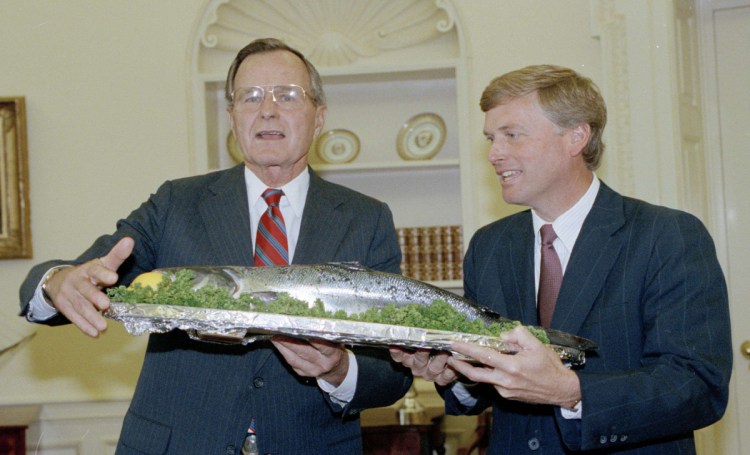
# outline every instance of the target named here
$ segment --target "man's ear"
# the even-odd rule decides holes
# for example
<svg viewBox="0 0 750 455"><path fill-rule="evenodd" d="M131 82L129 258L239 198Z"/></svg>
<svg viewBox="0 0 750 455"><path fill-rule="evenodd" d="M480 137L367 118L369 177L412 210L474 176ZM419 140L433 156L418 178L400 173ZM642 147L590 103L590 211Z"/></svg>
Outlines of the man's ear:
<svg viewBox="0 0 750 455"><path fill-rule="evenodd" d="M571 147L571 152L574 156L580 154L588 143L591 135L591 126L587 123L582 123L568 130L568 135Z"/></svg>
<svg viewBox="0 0 750 455"><path fill-rule="evenodd" d="M227 107L226 109L228 116L230 129L234 132L234 126L235 128L234 120L233 111L232 107Z"/></svg>
<svg viewBox="0 0 750 455"><path fill-rule="evenodd" d="M316 108L314 137L313 139L317 138L317 137L322 131L325 123L325 119L327 111L327 105L323 105Z"/></svg>

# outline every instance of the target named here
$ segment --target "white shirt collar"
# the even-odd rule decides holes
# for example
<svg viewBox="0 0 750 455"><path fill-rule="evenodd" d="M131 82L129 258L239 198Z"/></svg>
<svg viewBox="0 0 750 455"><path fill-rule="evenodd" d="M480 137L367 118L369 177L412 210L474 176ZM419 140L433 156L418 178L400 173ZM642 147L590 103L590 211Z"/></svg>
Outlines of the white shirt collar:
<svg viewBox="0 0 750 455"><path fill-rule="evenodd" d="M307 169L281 188L284 192L284 196L280 199L279 207L285 222L287 235L288 247L290 261L293 261L300 230L303 213L310 182L310 175ZM261 196L268 187L245 166L245 179L248 197L248 206L252 239L254 246L256 238L259 221L262 215L267 209L267 205Z"/></svg>
<svg viewBox="0 0 750 455"><path fill-rule="evenodd" d="M297 217L301 217L303 211L310 182L310 175L307 169L281 188L285 192L283 196L279 206L290 207ZM263 201L261 195L268 187L251 171L245 166L245 180L247 188L248 200L251 207L254 207L260 200L262 203L262 211L266 208L265 201Z"/></svg>
<svg viewBox="0 0 750 455"><path fill-rule="evenodd" d="M569 209L554 220L552 224L560 242L562 243L563 250L558 252L563 263L563 270L567 264L567 261L579 234L583 224L594 203L600 187L600 182L597 176L593 174L592 183L584 195ZM532 209L533 228L535 233L536 243L540 243L540 236L539 231L542 225L547 223Z"/></svg>

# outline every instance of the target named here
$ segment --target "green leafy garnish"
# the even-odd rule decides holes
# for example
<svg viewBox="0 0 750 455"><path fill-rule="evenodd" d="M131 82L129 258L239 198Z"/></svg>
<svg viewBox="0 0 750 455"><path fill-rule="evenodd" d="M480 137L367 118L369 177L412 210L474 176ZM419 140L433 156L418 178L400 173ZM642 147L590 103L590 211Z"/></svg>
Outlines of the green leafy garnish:
<svg viewBox="0 0 750 455"><path fill-rule="evenodd" d="M107 293L112 302L137 304L175 305L213 309L246 311L343 320L404 326L464 333L495 337L518 326L521 322L494 323L487 325L479 319L469 320L444 300L436 300L430 305L422 305L415 303L399 306L389 304L381 308L371 308L362 313L349 315L343 309L333 312L325 310L323 302L317 299L311 308L306 302L294 298L284 293L278 294L274 300L266 302L250 294L241 294L238 298L234 298L227 289L209 285L196 290L192 289L194 273L187 268L176 272L172 280L166 274L156 289L146 286L135 285L131 287L119 286L108 289ZM544 343L549 343L549 339L543 329L527 326L531 333Z"/></svg>

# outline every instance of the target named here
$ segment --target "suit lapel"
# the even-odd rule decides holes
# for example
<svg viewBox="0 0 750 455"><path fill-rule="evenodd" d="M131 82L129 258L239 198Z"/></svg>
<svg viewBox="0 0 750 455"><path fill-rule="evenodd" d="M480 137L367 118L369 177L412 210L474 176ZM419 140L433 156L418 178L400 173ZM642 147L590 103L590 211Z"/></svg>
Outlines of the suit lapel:
<svg viewBox="0 0 750 455"><path fill-rule="evenodd" d="M310 169L310 185L307 196L296 250L294 255L293 264L307 264L331 260L336 257L338 249L350 223L349 218L343 216L341 211L336 210L344 201L333 189L332 185L319 177L315 172Z"/></svg>
<svg viewBox="0 0 750 455"><path fill-rule="evenodd" d="M244 176L244 165L238 165L228 171L219 179L210 186L201 200L198 209L206 228L207 234L212 250L217 252L217 263L224 265L252 265L253 255L252 237L249 219L247 192Z"/></svg>
<svg viewBox="0 0 750 455"><path fill-rule="evenodd" d="M518 215L508 230L507 245L503 250L498 268L504 296L503 302L519 302L520 305L510 304L504 313L508 318L522 321L528 324L536 324L537 319L536 310L536 301L534 279L534 258L533 254L534 236L532 220L530 210ZM515 314L517 308L521 313Z"/></svg>
<svg viewBox="0 0 750 455"><path fill-rule="evenodd" d="M564 275L563 281L553 317L552 326L560 330L574 333L578 332L602 289L605 281L620 253L623 241L621 237L614 235L625 224L623 198L608 187L602 183L599 193L592 208L585 221L574 247Z"/></svg>

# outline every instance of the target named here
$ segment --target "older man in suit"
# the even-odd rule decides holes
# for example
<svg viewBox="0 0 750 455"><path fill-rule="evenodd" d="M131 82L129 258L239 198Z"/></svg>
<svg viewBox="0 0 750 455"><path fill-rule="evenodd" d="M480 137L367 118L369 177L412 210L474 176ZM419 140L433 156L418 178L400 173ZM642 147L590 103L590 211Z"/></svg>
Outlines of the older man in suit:
<svg viewBox="0 0 750 455"><path fill-rule="evenodd" d="M589 355L585 367L572 370L522 326L504 335L505 341L518 352L508 356L473 344L453 343L453 351L472 357L477 363L461 361L446 354L392 352L393 358L410 367L415 374L436 382L445 399L448 413L475 414L493 406L489 454L547 453L557 454L577 452L651 454L695 453L692 431L718 421L726 408L732 360L726 284L710 236L700 221L690 214L621 196L594 175L603 151L602 132L606 122L606 106L593 82L569 69L550 65L537 65L510 72L490 82L479 103L485 114L484 133L490 143L489 160L500 180L504 201L531 208L481 228L472 239L465 258L465 295L481 305L526 324L541 324L592 339L598 344L598 351ZM544 297L556 269L561 279L551 293L549 308ZM554 268L541 265L554 256ZM543 239L550 230L554 235L548 240Z"/></svg>
<svg viewBox="0 0 750 455"><path fill-rule="evenodd" d="M373 269L398 273L401 256L390 211L385 204L319 178L307 165L307 149L323 126L327 106L319 74L301 53L274 39L255 40L238 53L226 79L231 127L244 153L244 164L225 171L166 182L139 208L118 223L115 234L102 236L75 261L51 261L34 267L21 287L21 311L29 320L53 325L70 322L94 338L107 328L100 312L110 306L102 287L130 283L138 274L155 268L200 265L259 265L269 258L259 253L257 229L265 212L276 211L276 221L284 223L283 260L297 264L331 261L357 261ZM410 372L390 359L386 350L352 349L322 341L281 338L237 347L193 341L182 331L151 335L139 381L125 420L116 453L137 454L358 453L362 451L358 413L365 408L389 405L399 399L411 385ZM263 196L267 189L283 191L281 199L269 204Z"/></svg>

